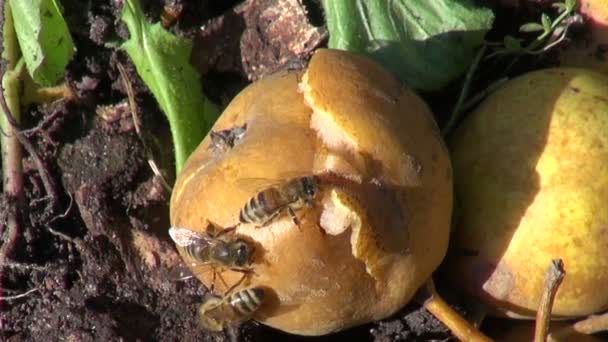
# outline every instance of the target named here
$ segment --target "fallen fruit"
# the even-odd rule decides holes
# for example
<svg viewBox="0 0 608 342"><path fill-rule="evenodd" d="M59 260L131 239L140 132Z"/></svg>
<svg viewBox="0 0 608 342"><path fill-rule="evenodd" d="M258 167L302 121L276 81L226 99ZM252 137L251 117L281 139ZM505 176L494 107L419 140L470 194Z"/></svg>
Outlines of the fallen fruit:
<svg viewBox="0 0 608 342"><path fill-rule="evenodd" d="M234 234L250 240L255 247L251 273L234 291L255 286L265 290L264 302L253 317L262 323L292 333L307 335L321 335L389 316L405 305L425 282L443 259L447 246L452 203L452 173L448 155L430 111L420 98L400 84L377 64L353 54L331 50L317 50L305 73L293 71L269 77L250 85L234 99L212 128L215 133L239 127L247 127L227 149L209 148L219 144L209 134L186 163L174 186L171 202L171 226L202 232L212 222L222 227L236 227ZM253 205L270 206L255 195L263 190L285 185L288 181L314 175L320 177L319 191L312 196L309 205L286 207L268 222L239 224L240 210L255 196ZM242 278L242 273L199 265L192 268L194 274L206 285L221 293ZM267 196L289 202L288 197L274 193ZM180 250L182 256L189 265L193 260Z"/></svg>
<svg viewBox="0 0 608 342"><path fill-rule="evenodd" d="M462 215L454 232L447 272L469 292L492 306L501 315L533 317L539 305L546 268L551 260L562 258L567 273L557 292L552 312L554 316L571 317L586 315L608 308L608 292L604 289L608 281L608 128L608 77L585 69L555 68L533 72L512 80L485 100L458 128L450 139L455 175L455 188Z"/></svg>

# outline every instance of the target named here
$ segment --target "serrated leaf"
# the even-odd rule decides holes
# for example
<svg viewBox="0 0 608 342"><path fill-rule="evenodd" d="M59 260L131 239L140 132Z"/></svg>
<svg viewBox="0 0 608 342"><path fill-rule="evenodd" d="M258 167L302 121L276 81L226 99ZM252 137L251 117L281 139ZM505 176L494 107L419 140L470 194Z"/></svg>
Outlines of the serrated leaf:
<svg viewBox="0 0 608 342"><path fill-rule="evenodd" d="M403 81L416 88L427 91L438 90L462 74L467 68L481 44L486 33L491 27L494 18L492 10L475 6L471 0L444 0L422 1L398 0L353 0L345 1L323 0L322 4L324 8L330 37L329 47L339 49L363 53L382 64Z"/></svg>
<svg viewBox="0 0 608 342"><path fill-rule="evenodd" d="M59 5L55 0L10 0L11 13L15 19L14 26L25 63L28 71L33 80L41 86L50 86L54 85L63 78L65 68L75 52L73 41L61 12Z"/></svg>
<svg viewBox="0 0 608 342"><path fill-rule="evenodd" d="M506 37L505 35L503 42L506 49L511 51L512 52L516 52L521 50L522 49L521 44L522 40L509 35L507 35Z"/></svg>
<svg viewBox="0 0 608 342"><path fill-rule="evenodd" d="M551 19L546 13L543 13L541 17L542 26L545 32L547 32L551 31L552 20Z"/></svg>
<svg viewBox="0 0 608 342"><path fill-rule="evenodd" d="M537 23L529 23L522 25L519 30L521 31L519 32L531 32L544 31L544 27L541 24Z"/></svg>
<svg viewBox="0 0 608 342"><path fill-rule="evenodd" d="M217 118L218 112L214 105L204 97L197 72L189 63L192 47L191 42L187 39L178 37L168 32L158 23L152 24L146 20L138 0L125 0L121 16L121 20L127 25L130 33L130 39L122 44L127 53L135 65L139 75L150 89L162 109L168 118L173 138L177 171L179 171L190 154L196 148Z"/></svg>

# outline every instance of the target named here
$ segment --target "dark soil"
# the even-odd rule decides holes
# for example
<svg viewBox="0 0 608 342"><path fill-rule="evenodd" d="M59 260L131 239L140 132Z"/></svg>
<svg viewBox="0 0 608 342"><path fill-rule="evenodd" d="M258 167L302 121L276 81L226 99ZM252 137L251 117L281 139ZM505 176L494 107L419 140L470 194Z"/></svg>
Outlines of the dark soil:
<svg viewBox="0 0 608 342"><path fill-rule="evenodd" d="M5 265L1 265L0 299L0 327L2 339L8 341L90 341L94 340L189 341L225 341L229 336L202 330L197 322L196 309L206 290L195 278L179 279L181 260L167 234L169 191L163 185L163 180L172 185L174 178L168 124L154 99L135 72L127 56L111 44L128 36L125 26L118 20L118 1L63 0L64 13L78 50L66 73L66 78L76 98L31 106L23 112L23 128L28 130L26 136L43 162L39 166L31 153L23 160L25 200L21 209L20 231ZM172 32L192 38L195 42L192 61L201 73L206 95L223 108L248 82L285 68L296 68L305 63L315 49L325 44L327 37L321 12L316 1L281 1L277 0L235 1L149 0L143 1L149 20L166 22ZM252 322L241 326L238 340L249 341L416 341L427 340L444 341L453 339L446 328L417 304L411 304L391 318L325 337L307 338L288 335ZM143 134L137 134L131 111L125 103L127 93L118 69L121 64L125 69L134 91ZM0 221L5 227L10 199L4 193L0 199ZM153 159L163 174L155 175L147 163ZM45 180L54 185L57 196L48 196Z"/></svg>

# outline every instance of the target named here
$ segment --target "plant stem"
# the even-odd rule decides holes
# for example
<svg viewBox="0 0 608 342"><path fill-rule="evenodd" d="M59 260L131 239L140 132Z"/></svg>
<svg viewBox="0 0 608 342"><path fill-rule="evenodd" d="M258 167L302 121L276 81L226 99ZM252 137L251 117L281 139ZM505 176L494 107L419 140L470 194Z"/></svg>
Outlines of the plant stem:
<svg viewBox="0 0 608 342"><path fill-rule="evenodd" d="M0 88L0 126L4 134L0 138L2 157L3 191L7 201L7 224L0 233L7 237L0 249L0 265L5 265L8 256L14 247L14 243L19 233L19 207L23 200L22 152L17 133L9 120L19 120L20 108L18 94L19 84L18 76L24 66L23 60L18 62L19 52L12 19L9 3L0 0L0 8L4 17L3 38L4 51L2 56L7 62L5 67L9 70L5 73L1 73L0 80L3 84Z"/></svg>
<svg viewBox="0 0 608 342"><path fill-rule="evenodd" d="M455 125L458 121L462 112L462 107L464 103L468 96L474 74L478 67L481 59L485 52L488 46L484 45L478 51L469 68L465 77L462 88L457 101L454 107L448 122L444 127L441 133L445 137L452 131Z"/></svg>

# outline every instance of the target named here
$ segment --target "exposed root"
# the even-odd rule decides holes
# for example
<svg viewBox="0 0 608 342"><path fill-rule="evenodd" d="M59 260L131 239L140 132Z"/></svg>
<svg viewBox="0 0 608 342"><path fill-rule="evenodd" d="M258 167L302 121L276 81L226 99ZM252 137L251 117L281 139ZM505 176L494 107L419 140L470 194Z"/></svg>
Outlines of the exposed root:
<svg viewBox="0 0 608 342"><path fill-rule="evenodd" d="M53 235L54 235L65 241L78 245L78 242L74 239L63 233L55 230L48 225L46 225L47 230Z"/></svg>
<svg viewBox="0 0 608 342"><path fill-rule="evenodd" d="M7 301L14 300L26 297L27 296L34 292L38 291L39 290L38 288L34 288L34 289L29 290L24 293L16 295L8 296L0 296L0 301Z"/></svg>

